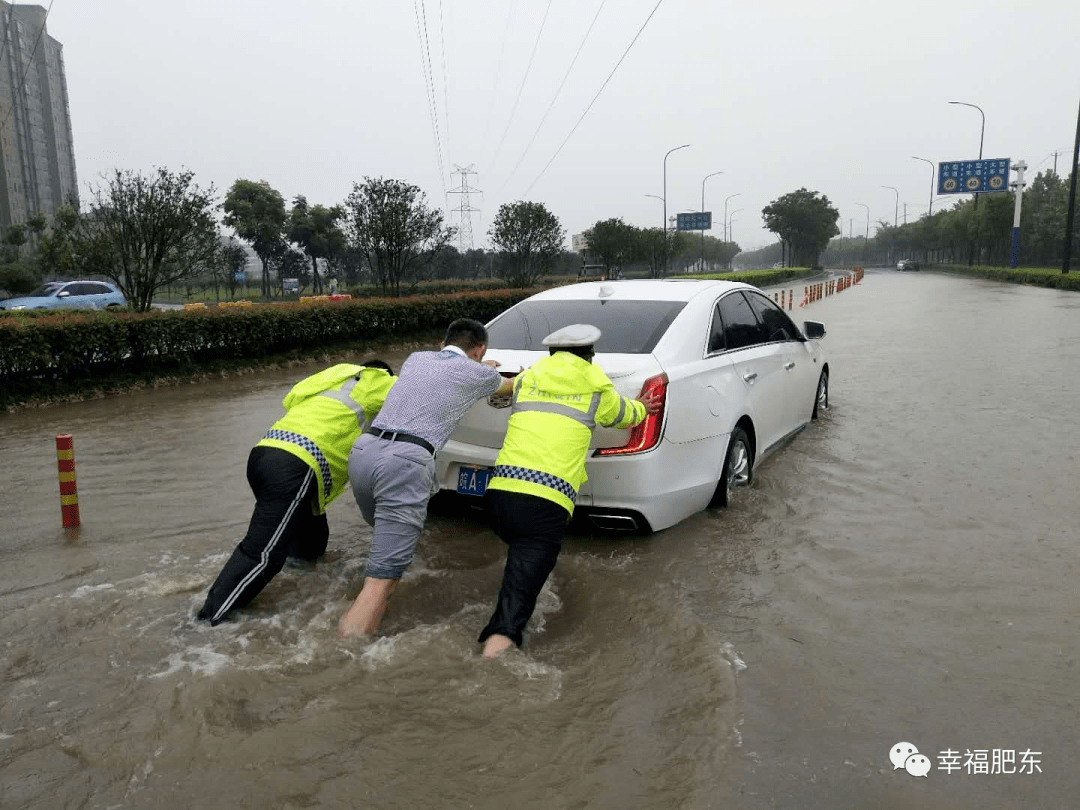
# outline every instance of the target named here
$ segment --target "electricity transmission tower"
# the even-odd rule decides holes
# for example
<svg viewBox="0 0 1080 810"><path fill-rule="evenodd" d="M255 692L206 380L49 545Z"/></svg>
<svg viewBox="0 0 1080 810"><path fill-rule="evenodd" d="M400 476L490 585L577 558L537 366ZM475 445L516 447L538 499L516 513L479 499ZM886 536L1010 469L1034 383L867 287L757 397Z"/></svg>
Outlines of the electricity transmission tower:
<svg viewBox="0 0 1080 810"><path fill-rule="evenodd" d="M477 212L481 209L472 206L470 200L470 194L479 195L483 193L476 187L469 187L468 176L477 174L474 168L475 164L470 164L465 167L455 164L452 176L461 174L461 181L458 187L450 190L446 193L460 195L460 204L451 210L458 212L459 217L458 240L458 249L462 254L473 248L472 220L471 216L473 212Z"/></svg>

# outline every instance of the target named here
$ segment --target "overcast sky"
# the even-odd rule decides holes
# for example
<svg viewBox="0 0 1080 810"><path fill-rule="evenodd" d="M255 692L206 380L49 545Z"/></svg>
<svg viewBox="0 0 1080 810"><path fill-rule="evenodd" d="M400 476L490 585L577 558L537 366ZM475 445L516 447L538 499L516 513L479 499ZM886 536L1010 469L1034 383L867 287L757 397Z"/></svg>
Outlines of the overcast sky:
<svg viewBox="0 0 1080 810"><path fill-rule="evenodd" d="M658 0L212 0L201 2L154 0L56 0L47 19L49 34L63 44L80 193L112 169L190 168L201 186L214 185L222 196L236 178L266 180L289 200L301 193L313 204L337 204L366 176L399 177L422 187L433 205L456 208L454 165L473 166L474 243L481 247L499 204L520 199L542 201L560 218L569 235L611 216L642 226L661 225L663 185L663 158L668 149L690 142L667 160L667 213L699 209L706 174L705 209L714 211L715 236L721 236L725 197L735 240L748 250L775 240L762 226L761 209L779 196L803 186L826 194L858 235L869 218L892 220L898 188L901 222L926 213L932 168L912 155L935 161L977 158L981 119L978 109L947 104L952 99L979 105L986 115L984 157L1024 159L1032 170L1051 168L1057 150L1059 173L1067 174L1080 100L1080 3L1073 0L913 0L907 2ZM571 137L565 140L651 13L649 23ZM594 25L570 73L566 74L594 18ZM430 55L433 94L424 79Z"/></svg>

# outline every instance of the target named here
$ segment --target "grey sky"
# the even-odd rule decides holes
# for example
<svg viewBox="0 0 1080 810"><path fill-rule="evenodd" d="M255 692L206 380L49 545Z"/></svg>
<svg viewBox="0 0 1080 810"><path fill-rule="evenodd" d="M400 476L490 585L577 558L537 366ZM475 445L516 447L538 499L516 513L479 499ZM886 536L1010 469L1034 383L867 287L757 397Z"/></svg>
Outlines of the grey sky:
<svg viewBox="0 0 1080 810"><path fill-rule="evenodd" d="M761 224L761 209L778 196L802 186L825 193L861 234L868 203L872 221L893 218L895 185L912 221L926 211L931 168L910 156L947 160L977 157L980 122L978 110L946 104L951 99L977 104L986 112L985 157L1024 159L1033 170L1051 167L1056 149L1060 173L1067 174L1080 98L1080 3L1063 0L908 2L724 2L664 0L628 56L557 159L539 176L654 7L657 0L606 0L591 35L529 152L525 151L602 0L553 0L515 114L510 118L548 0L352 0L165 2L161 0L57 0L48 19L49 33L63 44L81 192L112 168L190 167L201 185L214 184L222 195L236 178L265 179L289 200L301 193L313 204L338 204L365 175L403 178L424 188L433 204L443 204L452 164L475 164L479 175L469 180L484 191L472 228L480 245L499 204L518 199L541 200L559 216L569 235L614 215L641 226L660 226L662 183L662 159L668 148L692 143L668 159L667 213L699 208L704 175L723 170L706 184L706 203L720 236L724 198L732 193L733 237L747 250L775 241ZM415 15L425 12L444 173L440 179Z"/></svg>

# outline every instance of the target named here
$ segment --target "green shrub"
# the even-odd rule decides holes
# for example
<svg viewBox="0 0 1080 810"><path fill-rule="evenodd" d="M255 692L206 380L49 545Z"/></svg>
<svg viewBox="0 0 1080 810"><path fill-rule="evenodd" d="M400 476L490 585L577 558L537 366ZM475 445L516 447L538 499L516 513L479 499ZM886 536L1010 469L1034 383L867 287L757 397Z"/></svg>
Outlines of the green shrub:
<svg viewBox="0 0 1080 810"><path fill-rule="evenodd" d="M445 328L452 320L464 316L486 321L538 290L511 291L505 289L446 295L330 302L323 301L139 313L127 312L69 311L17 312L0 318L0 408L37 398L70 395L94 382L104 385L111 380L134 378L145 380L209 370L224 365L259 365L267 356L300 355L378 341L400 341Z"/></svg>

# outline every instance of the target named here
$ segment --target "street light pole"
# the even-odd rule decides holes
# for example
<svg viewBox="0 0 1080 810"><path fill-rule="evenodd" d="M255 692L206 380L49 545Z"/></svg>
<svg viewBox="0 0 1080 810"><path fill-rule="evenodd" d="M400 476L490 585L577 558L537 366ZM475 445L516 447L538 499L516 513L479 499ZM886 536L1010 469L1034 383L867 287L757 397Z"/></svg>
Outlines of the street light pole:
<svg viewBox="0 0 1080 810"><path fill-rule="evenodd" d="M893 190L895 194L896 199L894 209L894 228L898 227L899 194L898 190L895 187L883 185L881 187Z"/></svg>
<svg viewBox="0 0 1080 810"><path fill-rule="evenodd" d="M735 193L725 198L724 205L724 241L727 242L729 241L727 229L727 209L728 201L733 198L741 195L741 193Z"/></svg>
<svg viewBox="0 0 1080 810"><path fill-rule="evenodd" d="M706 180L713 176L723 174L723 171L718 171L705 176L702 181L701 207L699 211L703 214L705 210L705 184ZM701 234L701 271L704 272L705 268L705 232L703 227Z"/></svg>
<svg viewBox="0 0 1080 810"><path fill-rule="evenodd" d="M977 105L964 102L954 101L950 101L949 104L967 106L977 109L980 113L982 120L980 135L979 159L981 160L983 156L983 148L985 125L985 115L982 109ZM979 198L976 194L976 200Z"/></svg>
<svg viewBox="0 0 1080 810"><path fill-rule="evenodd" d="M667 243L668 226L666 200L666 164L668 156L673 152L690 146L690 144L684 144L671 149L665 154L663 162L663 232L665 245L664 260L664 273L666 274L668 270Z"/></svg>
<svg viewBox="0 0 1080 810"><path fill-rule="evenodd" d="M864 207L866 210L866 232L864 238L864 262L867 258L868 242L869 216L869 206L866 204L856 202L855 204Z"/></svg>
<svg viewBox="0 0 1080 810"><path fill-rule="evenodd" d="M985 115L982 109L977 105L964 102L954 101L950 101L949 104L965 106L971 107L976 109L980 112L981 118L979 157L980 161L983 156L983 148L985 125ZM974 240L969 240L969 266L974 265ZM974 193L974 209L977 210L979 199L979 193Z"/></svg>
<svg viewBox="0 0 1080 810"><path fill-rule="evenodd" d="M928 217L932 217L932 206L934 194L936 168L934 163L930 160L922 157L912 156L913 159L928 163L931 167L931 180L928 213Z"/></svg>
<svg viewBox="0 0 1080 810"><path fill-rule="evenodd" d="M734 220L736 214L745 209L740 208L732 211L730 217L727 217L725 231L729 237L731 234L731 227L730 223Z"/></svg>

